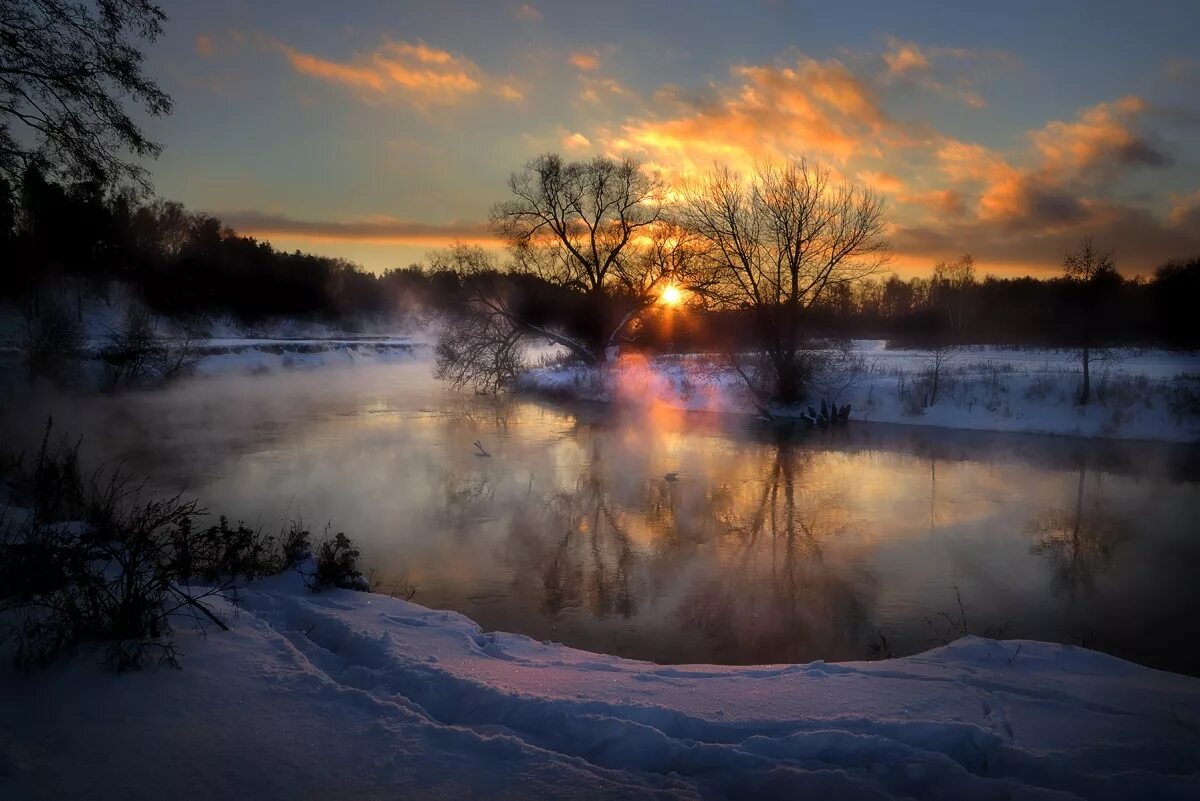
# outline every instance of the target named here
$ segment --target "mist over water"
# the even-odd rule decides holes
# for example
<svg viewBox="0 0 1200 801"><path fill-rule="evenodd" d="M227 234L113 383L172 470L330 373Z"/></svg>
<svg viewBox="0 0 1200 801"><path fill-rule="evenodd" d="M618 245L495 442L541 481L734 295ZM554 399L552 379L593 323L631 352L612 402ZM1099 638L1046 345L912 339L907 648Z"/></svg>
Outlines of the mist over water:
<svg viewBox="0 0 1200 801"><path fill-rule="evenodd" d="M328 523L353 537L381 589L407 582L422 605L459 610L484 626L587 649L660 662L768 663L869 658L882 633L895 656L920 651L962 632L1081 643L1156 667L1200 674L1200 567L1200 532L1191 511L1200 507L1200 460L1195 447L853 424L841 430L784 432L729 415L688 415L649 404L626 408L558 404L522 397L493 399L448 391L431 378L427 362L190 380L160 391L75 400L63 395L20 396L6 416L26 446L35 444L47 413L54 413L57 431L83 437L83 457L150 478L149 490L197 496L211 512L271 527L298 515L317 533Z"/></svg>

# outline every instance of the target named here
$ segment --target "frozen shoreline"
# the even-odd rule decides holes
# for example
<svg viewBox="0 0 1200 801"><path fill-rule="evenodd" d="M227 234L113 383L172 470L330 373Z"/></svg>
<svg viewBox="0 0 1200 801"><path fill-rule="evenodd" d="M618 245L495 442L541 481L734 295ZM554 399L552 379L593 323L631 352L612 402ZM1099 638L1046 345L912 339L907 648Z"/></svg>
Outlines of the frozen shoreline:
<svg viewBox="0 0 1200 801"><path fill-rule="evenodd" d="M384 596L341 590L310 596L293 573L245 587L239 610L226 610L233 630L198 636L180 627L183 667L115 676L85 657L29 676L6 671L0 682L0 794L14 798L343 798L347 797L654 798L798 797L847 798L1193 798L1200 790L1200 679L1164 673L1068 645L970 638L915 656L880 662L747 667L662 666L588 653L511 634L485 634L467 618Z"/></svg>
<svg viewBox="0 0 1200 801"><path fill-rule="evenodd" d="M1084 408L1073 403L1081 380L1076 356L1067 351L1028 349L965 348L954 352L940 368L938 393L930 402L928 372L933 361L929 353L911 350L888 350L878 341L859 341L848 361L816 377L809 401L796 407L771 408L772 417L804 417L809 406L819 409L821 399L852 406L851 420L928 426L944 428L1108 438L1195 442L1200 440L1200 354L1126 350L1115 352L1116 358L1093 365L1093 402ZM715 357L687 354L649 358L638 356L622 357L603 371L576 365L531 368L519 378L518 387L527 391L601 402L692 411L751 414L757 413L741 379Z"/></svg>

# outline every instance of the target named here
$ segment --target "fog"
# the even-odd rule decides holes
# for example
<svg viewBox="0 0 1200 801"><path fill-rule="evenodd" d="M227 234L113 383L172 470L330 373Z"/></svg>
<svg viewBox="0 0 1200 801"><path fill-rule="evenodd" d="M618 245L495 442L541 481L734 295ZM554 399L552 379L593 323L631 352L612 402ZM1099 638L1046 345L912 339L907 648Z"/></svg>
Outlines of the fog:
<svg viewBox="0 0 1200 801"><path fill-rule="evenodd" d="M749 663L864 658L882 631L897 654L917 652L951 634L941 613L957 613L956 589L961 594L972 632L1082 642L1161 667L1200 673L1200 656L1177 643L1199 641L1200 625L1191 615L1200 581L1200 547L1187 516L1200 500L1194 449L1172 445L946 431L908 426L860 425L809 431L768 425L747 416L686 413L643 402L628 407L554 403L522 396L492 398L451 391L431 379L427 361L189 379L158 390L98 396L13 387L5 412L15 446L35 448L49 414L57 437L82 438L82 457L89 469L116 467L147 480L146 494L183 492L217 514L270 528L299 517L315 532L344 530L363 551L363 565L380 588L414 587L420 604L463 611L484 626L651 661ZM1174 645L1155 633L1177 631Z"/></svg>

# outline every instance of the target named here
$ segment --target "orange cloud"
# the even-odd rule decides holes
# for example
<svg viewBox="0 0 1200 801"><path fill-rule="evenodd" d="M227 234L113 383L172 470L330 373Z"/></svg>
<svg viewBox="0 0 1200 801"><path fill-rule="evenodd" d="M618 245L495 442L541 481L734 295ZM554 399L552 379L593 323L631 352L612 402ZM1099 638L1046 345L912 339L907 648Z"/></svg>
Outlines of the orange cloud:
<svg viewBox="0 0 1200 801"><path fill-rule="evenodd" d="M942 140L935 154L942 172L952 181L971 181L980 180L989 181L1008 170L1008 163L998 154L981 145L961 141L947 138Z"/></svg>
<svg viewBox="0 0 1200 801"><path fill-rule="evenodd" d="M585 75L579 75L583 88L580 93L580 98L589 103L596 104L603 104L606 100L617 99L631 100L637 98L636 93L615 80Z"/></svg>
<svg viewBox="0 0 1200 801"><path fill-rule="evenodd" d="M931 67L929 59L921 48L915 44L892 39L891 44L891 49L882 55L890 74L899 75L927 70Z"/></svg>
<svg viewBox="0 0 1200 801"><path fill-rule="evenodd" d="M243 235L269 238L275 236L297 237L316 242L343 241L377 244L441 246L456 240L476 244L493 245L497 243L484 222L434 224L383 218L355 221L313 221L299 220L285 216L246 210L221 213L217 215L226 224Z"/></svg>
<svg viewBox="0 0 1200 801"><path fill-rule="evenodd" d="M1171 196L1171 208L1169 218L1173 225L1181 226L1194 219L1200 222L1200 188L1188 194Z"/></svg>
<svg viewBox="0 0 1200 801"><path fill-rule="evenodd" d="M890 239L898 255L898 262L912 268L928 268L936 260L954 257L969 249L983 270L1013 274L1056 273L1061 269L1062 255L1077 246L1082 236L1094 234L1099 245L1116 247L1118 267L1125 274L1148 274L1170 259L1188 257L1200 252L1200 207L1176 220L1165 222L1145 209L1093 199L1074 199L1073 222L1013 228L977 218L898 227L892 233Z"/></svg>
<svg viewBox="0 0 1200 801"><path fill-rule="evenodd" d="M888 39L889 47L881 56L884 68L880 81L885 85L896 83L918 86L955 99L973 108L983 108L988 104L975 86L977 81L990 77L995 72L1013 68L1017 62L1011 55L1000 51L975 51L962 48L926 47L892 37Z"/></svg>
<svg viewBox="0 0 1200 801"><path fill-rule="evenodd" d="M520 19L539 19L543 16L540 11L528 3L524 3L514 8L514 15Z"/></svg>
<svg viewBox="0 0 1200 801"><path fill-rule="evenodd" d="M599 56L593 52L574 52L570 54L568 59L570 63L579 69L585 71L592 71L598 68L599 64Z"/></svg>
<svg viewBox="0 0 1200 801"><path fill-rule="evenodd" d="M490 78L470 59L417 42L387 41L374 52L358 55L352 62L339 62L304 53L284 44L279 45L296 71L328 82L350 86L363 92L369 97L399 97L419 106L456 104L484 90L507 100L520 100L523 94L510 83Z"/></svg>
<svg viewBox="0 0 1200 801"><path fill-rule="evenodd" d="M1135 96L1127 96L1115 101L1101 103L1086 109L1072 122L1052 121L1040 130L1031 133L1032 140L1044 161L1046 169L1075 174L1096 168L1107 174L1113 169L1131 166L1164 166L1170 163L1170 158L1136 130L1137 121L1148 109L1147 102Z"/></svg>
<svg viewBox="0 0 1200 801"><path fill-rule="evenodd" d="M899 194L897 200L901 203L914 205L927 209L937 216L961 217L966 211L962 193L952 189L934 189L932 190Z"/></svg>
<svg viewBox="0 0 1200 801"><path fill-rule="evenodd" d="M899 193L905 188L902 180L893 174L877 171L866 170L858 172L855 177L861 183L884 193L894 195Z"/></svg>
<svg viewBox="0 0 1200 801"><path fill-rule="evenodd" d="M734 85L715 88L716 97L706 102L677 101L681 114L669 119L633 119L624 125L620 134L604 143L610 151L635 154L662 166L673 175L685 175L708 168L714 160L745 170L762 157L790 157L810 153L843 164L855 155L878 153L880 137L893 125L881 108L872 90L839 62L801 58L794 64L783 66L741 66L733 69Z"/></svg>
<svg viewBox="0 0 1200 801"><path fill-rule="evenodd" d="M589 149L592 145L591 141L581 133L575 132L576 133L564 134L562 138L562 145L567 151Z"/></svg>
<svg viewBox="0 0 1200 801"><path fill-rule="evenodd" d="M1014 163L999 153L986 147L947 138L940 142L935 154L940 171L958 191L975 196L975 209L980 220L1002 224L1012 229L1042 228L1048 231L1080 226L1084 220L1094 220L1088 209L1098 208L1101 201L1092 195L1103 190L1126 170L1142 166L1165 166L1171 162L1170 156L1156 147L1151 136L1137 131L1138 118L1149 108L1143 100L1131 96L1083 109L1072 122L1052 121L1028 134L1033 149L1021 163Z"/></svg>
<svg viewBox="0 0 1200 801"><path fill-rule="evenodd" d="M194 43L194 48L196 53L204 57L211 57L215 51L215 46L212 37L203 34L197 36Z"/></svg>
<svg viewBox="0 0 1200 801"><path fill-rule="evenodd" d="M942 141L935 154L941 171L951 183L956 199L956 206L964 211L969 209L965 197L973 197L975 201L970 207L980 221L1006 226L1010 229L1070 225L1080 218L1079 204L1073 193L1064 188L1044 166L1021 168L1014 166L1001 154L980 145L949 139ZM926 195L929 201L937 200L934 195Z"/></svg>

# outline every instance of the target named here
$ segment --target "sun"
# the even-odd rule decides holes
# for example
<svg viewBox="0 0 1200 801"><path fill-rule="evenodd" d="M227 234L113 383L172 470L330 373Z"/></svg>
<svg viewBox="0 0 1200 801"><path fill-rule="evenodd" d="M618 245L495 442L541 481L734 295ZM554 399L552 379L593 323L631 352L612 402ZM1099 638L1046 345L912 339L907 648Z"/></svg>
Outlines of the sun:
<svg viewBox="0 0 1200 801"><path fill-rule="evenodd" d="M679 288L673 285L667 285L662 291L660 297L662 303L669 306L678 306L682 301L682 293Z"/></svg>

